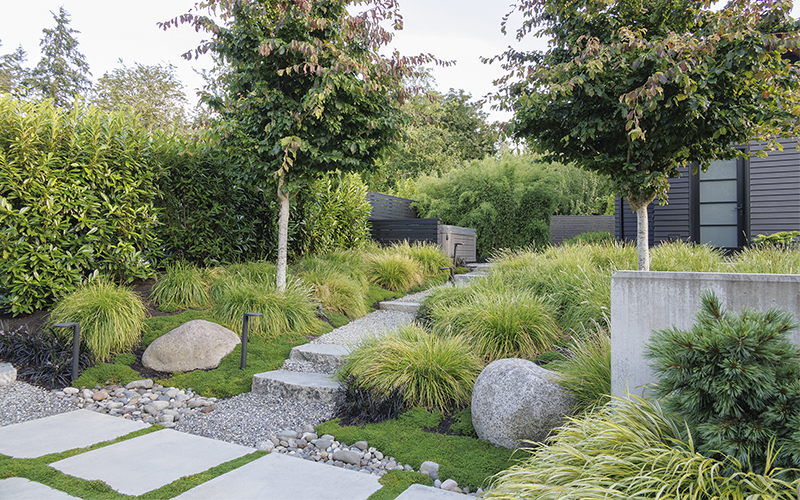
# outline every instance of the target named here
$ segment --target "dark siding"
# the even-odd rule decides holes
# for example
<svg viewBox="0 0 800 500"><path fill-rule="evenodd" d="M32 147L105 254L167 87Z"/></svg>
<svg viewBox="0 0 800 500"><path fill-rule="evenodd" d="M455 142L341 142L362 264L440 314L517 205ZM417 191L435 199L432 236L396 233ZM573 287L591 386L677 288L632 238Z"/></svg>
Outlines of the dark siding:
<svg viewBox="0 0 800 500"><path fill-rule="evenodd" d="M637 214L631 210L630 206L627 202L617 197L615 207L615 236L618 240L635 242L637 237ZM653 219L654 204L652 202L648 207L648 212L649 242L649 246L653 246L654 242ZM619 223L621 218L622 224Z"/></svg>
<svg viewBox="0 0 800 500"><path fill-rule="evenodd" d="M769 234L776 232L800 230L800 152L796 151L797 140L781 140L784 150L769 152L767 158L751 157L750 164L749 191L750 235ZM751 144L751 151L756 152L762 148L757 144Z"/></svg>
<svg viewBox="0 0 800 500"><path fill-rule="evenodd" d="M661 206L656 200L653 214L651 228L654 243L658 244L667 241L681 240L688 241L690 225L690 172L689 168L683 168L680 177L670 179L670 188L668 194L668 204Z"/></svg>

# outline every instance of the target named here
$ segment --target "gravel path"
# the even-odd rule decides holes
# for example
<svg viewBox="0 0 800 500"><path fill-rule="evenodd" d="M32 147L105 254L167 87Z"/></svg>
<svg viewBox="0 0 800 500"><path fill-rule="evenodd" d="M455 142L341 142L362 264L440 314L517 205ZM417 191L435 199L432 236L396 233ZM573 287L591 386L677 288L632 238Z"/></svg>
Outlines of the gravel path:
<svg viewBox="0 0 800 500"><path fill-rule="evenodd" d="M249 393L244 393L232 398L218 401L214 411L201 415L187 415L174 428L180 431L252 447L262 441L270 439L283 430L300 430L308 424L315 425L331 418L334 407L332 404L306 403ZM0 389L0 426L4 426L75 410L77 406L48 391L21 381L17 381ZM415 314L396 311L376 311L316 339L312 343L352 345L356 344L365 336L378 334L393 330L399 326L413 321ZM403 297L406 302L420 302L428 291Z"/></svg>

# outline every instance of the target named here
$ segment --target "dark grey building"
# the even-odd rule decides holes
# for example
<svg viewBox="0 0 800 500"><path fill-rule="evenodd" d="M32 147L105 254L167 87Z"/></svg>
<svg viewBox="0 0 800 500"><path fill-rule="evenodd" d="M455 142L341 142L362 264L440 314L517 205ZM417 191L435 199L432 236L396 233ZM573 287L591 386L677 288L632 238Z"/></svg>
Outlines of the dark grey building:
<svg viewBox="0 0 800 500"><path fill-rule="evenodd" d="M648 211L650 245L677 239L716 246L729 250L743 248L755 235L800 230L800 153L797 149L797 140L782 140L783 151L771 151L766 158L752 157L745 159L713 162L707 172L693 175L687 168L681 176L670 180L669 203L665 205L651 204ZM635 240L637 223L635 214L624 199L617 198L615 232L618 240ZM759 152L760 146L754 143L749 146L751 152Z"/></svg>

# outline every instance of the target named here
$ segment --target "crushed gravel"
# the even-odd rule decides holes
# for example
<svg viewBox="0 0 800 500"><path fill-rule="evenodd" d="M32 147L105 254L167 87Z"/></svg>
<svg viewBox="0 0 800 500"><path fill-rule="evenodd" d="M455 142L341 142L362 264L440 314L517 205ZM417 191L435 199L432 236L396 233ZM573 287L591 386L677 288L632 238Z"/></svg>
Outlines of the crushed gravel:
<svg viewBox="0 0 800 500"><path fill-rule="evenodd" d="M16 381L0 388L0 427L19 423L75 410L79 408L74 403L61 399L42 388L20 381Z"/></svg>

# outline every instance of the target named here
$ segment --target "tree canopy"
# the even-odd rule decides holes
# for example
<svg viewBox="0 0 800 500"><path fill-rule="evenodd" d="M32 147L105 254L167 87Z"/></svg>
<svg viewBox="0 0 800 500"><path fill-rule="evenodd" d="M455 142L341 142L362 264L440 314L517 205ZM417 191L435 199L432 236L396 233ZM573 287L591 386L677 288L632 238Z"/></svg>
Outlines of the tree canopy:
<svg viewBox="0 0 800 500"><path fill-rule="evenodd" d="M137 114L145 127L149 129L165 129L184 125L186 120L184 108L188 101L184 92L183 86L175 72L175 66L168 63L150 66L137 63L131 68L120 61L121 67L106 73L99 79L95 87L92 102L101 108L110 111L131 110Z"/></svg>
<svg viewBox="0 0 800 500"><path fill-rule="evenodd" d="M383 26L400 27L403 21L393 0L356 1L342 0L266 0L254 1L208 0L197 4L195 11L165 23L165 28L187 22L213 33L212 40L198 48L198 52L211 50L226 70L222 78L224 94L208 102L221 114L223 142L231 158L237 161L242 181L264 189L277 179L277 194L280 201L278 268L278 289L285 287L286 247L290 196L317 174L333 170L354 171L372 168L383 149L398 137L404 114L398 107L407 94L401 82L416 66L432 60L429 56L406 58L395 53L388 57L381 54L381 48L392 40L392 34ZM227 24L221 25L196 11L207 8ZM350 14L349 4L365 7L361 13Z"/></svg>
<svg viewBox="0 0 800 500"><path fill-rule="evenodd" d="M0 55L0 93L8 93L16 97L24 96L27 92L24 86L28 84L30 71L24 65L27 59L27 54L20 45L14 52L8 54Z"/></svg>
<svg viewBox="0 0 800 500"><path fill-rule="evenodd" d="M89 66L83 54L78 51L78 42L74 35L80 32L69 27L70 19L69 13L61 6L58 15L51 13L57 24L51 29L43 29L44 36L39 43L43 50L42 57L32 72L31 86L45 98L52 98L58 107L66 107L72 104L76 96L85 96L91 86Z"/></svg>
<svg viewBox="0 0 800 500"><path fill-rule="evenodd" d="M668 178L679 175L677 169L689 165L706 170L712 160L729 159L739 154L735 146L757 139L777 148L776 137L797 135L800 80L797 69L783 56L798 46L798 23L790 18L791 0L732 0L719 10L711 0L576 0L524 0L517 7L526 18L516 37L521 40L533 34L552 38L546 51L518 51L511 48L497 58L508 72L500 83L500 106L516 113L508 129L515 137L532 141L554 158L610 175L617 194L625 197L638 215L639 269L649 269L646 208L657 197L667 201Z"/></svg>

